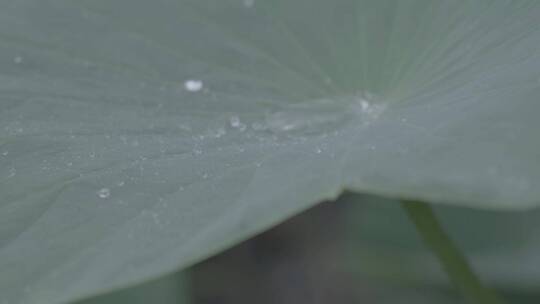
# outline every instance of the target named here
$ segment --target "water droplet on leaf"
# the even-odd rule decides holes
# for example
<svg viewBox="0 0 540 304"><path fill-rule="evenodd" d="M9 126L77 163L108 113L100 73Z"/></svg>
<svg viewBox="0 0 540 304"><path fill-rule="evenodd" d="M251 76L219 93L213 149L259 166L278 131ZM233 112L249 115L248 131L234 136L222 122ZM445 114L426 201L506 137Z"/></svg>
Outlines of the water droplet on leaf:
<svg viewBox="0 0 540 304"><path fill-rule="evenodd" d="M203 151L197 148L193 149L193 154L197 155L201 155L203 152Z"/></svg>
<svg viewBox="0 0 540 304"><path fill-rule="evenodd" d="M196 92L200 91L203 87L203 82L199 80L186 80L184 84L185 89L190 92Z"/></svg>
<svg viewBox="0 0 540 304"><path fill-rule="evenodd" d="M254 131L263 131L267 128L266 127L265 125L261 123L255 122L254 124L253 122L251 126Z"/></svg>
<svg viewBox="0 0 540 304"><path fill-rule="evenodd" d="M232 128L235 128L241 131L245 131L247 127L245 124L241 122L240 118L237 116L234 116L230 117L230 124Z"/></svg>
<svg viewBox="0 0 540 304"><path fill-rule="evenodd" d="M97 194L99 198L105 199L110 197L111 193L110 189L106 188L101 188L103 189L98 190Z"/></svg>

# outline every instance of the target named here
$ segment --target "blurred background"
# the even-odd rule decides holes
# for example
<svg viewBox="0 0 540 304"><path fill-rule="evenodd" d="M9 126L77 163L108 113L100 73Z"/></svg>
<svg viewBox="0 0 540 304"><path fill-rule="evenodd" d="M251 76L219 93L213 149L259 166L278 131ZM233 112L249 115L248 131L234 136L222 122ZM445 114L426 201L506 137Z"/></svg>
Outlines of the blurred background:
<svg viewBox="0 0 540 304"><path fill-rule="evenodd" d="M436 259L425 247L397 201L349 193L332 202L326 202L232 248L184 271L139 286L80 302L81 304L120 303L184 303L205 304L278 303L282 304L362 303L384 304L397 303L465 303L442 272ZM483 211L455 207L435 206L436 213L450 235L467 256L475 269L488 286L496 288L511 303L540 303L540 232L540 211L507 212Z"/></svg>

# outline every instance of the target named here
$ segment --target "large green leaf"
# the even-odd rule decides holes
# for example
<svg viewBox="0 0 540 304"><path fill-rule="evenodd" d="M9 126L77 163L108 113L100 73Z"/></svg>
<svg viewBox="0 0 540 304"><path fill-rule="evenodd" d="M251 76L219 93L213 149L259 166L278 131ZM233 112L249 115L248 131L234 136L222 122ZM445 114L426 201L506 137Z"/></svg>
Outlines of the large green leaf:
<svg viewBox="0 0 540 304"><path fill-rule="evenodd" d="M344 189L374 194L466 205L481 208L525 208L540 204L540 139L538 135L540 106L540 2L533 0L434 1L430 0L256 0L2 0L0 10L0 300L10 303L56 303L69 301L154 278L192 264L325 199L336 197Z"/></svg>

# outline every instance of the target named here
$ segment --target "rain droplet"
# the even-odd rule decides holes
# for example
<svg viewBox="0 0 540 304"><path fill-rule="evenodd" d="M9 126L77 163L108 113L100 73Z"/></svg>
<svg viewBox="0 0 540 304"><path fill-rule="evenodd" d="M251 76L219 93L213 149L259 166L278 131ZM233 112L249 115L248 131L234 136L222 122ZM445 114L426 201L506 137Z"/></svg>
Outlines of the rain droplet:
<svg viewBox="0 0 540 304"><path fill-rule="evenodd" d="M253 122L251 126L254 131L262 131L266 129L266 126L265 125L261 123L255 122L254 124Z"/></svg>
<svg viewBox="0 0 540 304"><path fill-rule="evenodd" d="M11 168L9 171L8 179L9 178L11 178L15 176L17 171L15 168Z"/></svg>
<svg viewBox="0 0 540 304"><path fill-rule="evenodd" d="M237 116L232 116L230 119L230 123L233 128L235 128L239 127L240 123L241 123L239 117Z"/></svg>
<svg viewBox="0 0 540 304"><path fill-rule="evenodd" d="M23 58L20 56L16 56L15 58L14 56L13 62L16 64L21 64L23 62Z"/></svg>
<svg viewBox="0 0 540 304"><path fill-rule="evenodd" d="M368 103L367 101L362 99L361 101L360 99L360 104L362 112L366 112L369 111L370 107L369 101Z"/></svg>
<svg viewBox="0 0 540 304"><path fill-rule="evenodd" d="M317 154L321 154L322 153L322 149L320 148L316 148L315 151Z"/></svg>
<svg viewBox="0 0 540 304"><path fill-rule="evenodd" d="M232 128L235 128L241 131L245 131L247 127L245 124L241 122L240 118L237 116L234 116L230 117L230 124Z"/></svg>
<svg viewBox="0 0 540 304"><path fill-rule="evenodd" d="M366 92L360 97L359 102L359 107L356 111L359 115L363 117L365 123L369 123L375 119L379 117L379 116L386 108L384 104L376 103L372 103L368 100L373 100L377 98L373 94Z"/></svg>
<svg viewBox="0 0 540 304"><path fill-rule="evenodd" d="M110 189L107 188L103 188L97 191L98 198L99 197L103 199L109 198L111 194Z"/></svg>
<svg viewBox="0 0 540 304"><path fill-rule="evenodd" d="M193 149L193 154L197 155L201 155L203 152L203 151L197 148Z"/></svg>
<svg viewBox="0 0 540 304"><path fill-rule="evenodd" d="M3 157L4 156L7 156L9 153L9 151L6 151L2 152Z"/></svg>
<svg viewBox="0 0 540 304"><path fill-rule="evenodd" d="M196 92L200 91L203 87L203 82L200 80L186 80L184 84L185 89L190 92Z"/></svg>

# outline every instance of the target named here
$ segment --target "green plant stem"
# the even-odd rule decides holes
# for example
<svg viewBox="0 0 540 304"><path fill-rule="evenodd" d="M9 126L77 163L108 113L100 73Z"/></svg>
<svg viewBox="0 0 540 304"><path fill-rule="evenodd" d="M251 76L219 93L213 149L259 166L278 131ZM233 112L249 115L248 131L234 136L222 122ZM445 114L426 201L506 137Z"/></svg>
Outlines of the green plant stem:
<svg viewBox="0 0 540 304"><path fill-rule="evenodd" d="M504 302L494 291L484 286L473 271L465 258L457 247L445 232L435 215L429 204L413 201L403 201L402 205L411 220L415 225L419 233L426 244L437 256L443 268L453 283L464 295L471 303L478 304L503 304Z"/></svg>

